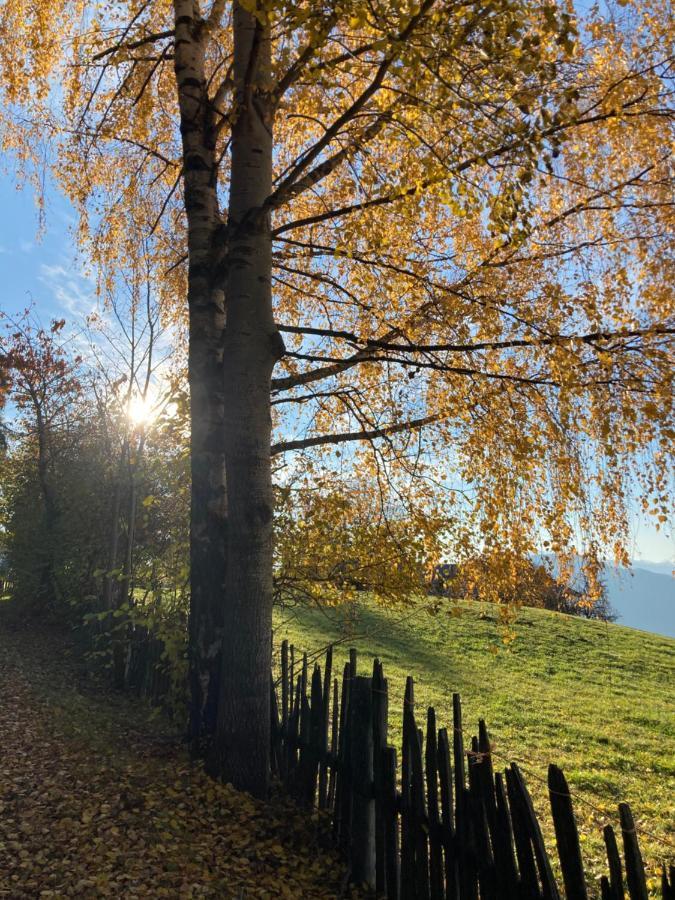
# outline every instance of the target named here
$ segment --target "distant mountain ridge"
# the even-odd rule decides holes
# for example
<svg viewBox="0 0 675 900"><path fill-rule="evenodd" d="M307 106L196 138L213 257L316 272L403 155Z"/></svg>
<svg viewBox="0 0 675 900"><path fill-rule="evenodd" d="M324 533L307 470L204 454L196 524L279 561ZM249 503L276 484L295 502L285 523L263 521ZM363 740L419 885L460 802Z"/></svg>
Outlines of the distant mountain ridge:
<svg viewBox="0 0 675 900"><path fill-rule="evenodd" d="M671 573L674 566L668 562L654 562L643 560L636 560L630 569L616 567L605 563L603 578L610 604L617 617L617 624L670 637L675 638L675 578ZM551 562L551 556L534 557L537 562ZM581 568L580 558L577 565ZM553 566L554 574L556 566L554 562Z"/></svg>
<svg viewBox="0 0 675 900"><path fill-rule="evenodd" d="M622 625L675 638L675 579L668 570L660 571L644 568L641 561L629 569L617 569L611 566L605 566L605 582L609 601L618 617L617 622Z"/></svg>
<svg viewBox="0 0 675 900"><path fill-rule="evenodd" d="M649 560L639 559L634 559L632 562L633 567L649 571L654 573L667 575L672 577L675 571L675 563L670 561L654 562Z"/></svg>

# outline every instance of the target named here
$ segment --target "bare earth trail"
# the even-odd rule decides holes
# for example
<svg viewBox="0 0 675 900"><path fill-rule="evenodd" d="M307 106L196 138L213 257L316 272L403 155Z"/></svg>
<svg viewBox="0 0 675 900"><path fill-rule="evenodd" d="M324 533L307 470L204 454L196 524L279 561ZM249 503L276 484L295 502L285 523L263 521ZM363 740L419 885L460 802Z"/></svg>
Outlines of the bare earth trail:
<svg viewBox="0 0 675 900"><path fill-rule="evenodd" d="M18 898L59 897L213 897L234 898L271 897L314 898L343 896L344 871L293 809L282 804L264 805L212 781L191 764L176 739L156 736L163 726L149 717L139 704L113 694L98 694L89 686L78 685L78 671L66 640L57 636L7 630L0 621L0 897Z"/></svg>

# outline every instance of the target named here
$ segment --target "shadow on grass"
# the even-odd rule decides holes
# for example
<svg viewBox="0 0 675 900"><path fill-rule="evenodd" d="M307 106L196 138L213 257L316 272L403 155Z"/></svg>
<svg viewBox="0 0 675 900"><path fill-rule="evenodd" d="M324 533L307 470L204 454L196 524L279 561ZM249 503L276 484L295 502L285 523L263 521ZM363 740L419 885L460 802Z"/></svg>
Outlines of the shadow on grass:
<svg viewBox="0 0 675 900"><path fill-rule="evenodd" d="M426 629L415 628L415 620L421 618L430 619L429 614L419 608L407 610L403 608L393 611L382 607L373 602L359 603L326 611L301 610L288 629L292 632L311 632L311 647L296 646L300 652L318 650L323 644L340 642L335 651L338 658L347 657L348 650L353 647L364 654L358 666L364 673L370 669L374 658L379 658L386 667L390 662L397 670L414 659L415 670L408 673L418 678L425 672L442 672L443 676L455 678L460 684L463 656L453 655L451 641L440 637L434 643ZM286 636L283 629L279 633L279 642Z"/></svg>

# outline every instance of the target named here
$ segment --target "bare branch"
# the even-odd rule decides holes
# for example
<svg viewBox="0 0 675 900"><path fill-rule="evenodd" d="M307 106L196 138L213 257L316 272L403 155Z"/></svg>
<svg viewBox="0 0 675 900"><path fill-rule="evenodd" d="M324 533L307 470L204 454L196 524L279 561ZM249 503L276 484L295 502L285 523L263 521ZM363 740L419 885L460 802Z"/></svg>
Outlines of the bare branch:
<svg viewBox="0 0 675 900"><path fill-rule="evenodd" d="M294 183L284 182L270 197L264 207L268 209L276 209L315 186L334 171L344 161L356 155L364 146L375 138L390 119L392 111L402 98L398 97L387 109L376 116L375 121L365 128L361 135L354 138L344 147L318 165L303 177Z"/></svg>
<svg viewBox="0 0 675 900"><path fill-rule="evenodd" d="M353 332L323 328L301 327L279 325L277 330L287 333L304 334L330 337L344 340L357 345L406 353L445 352L469 353L490 350L498 350L522 348L534 348L558 345L580 343L592 345L598 342L604 342L642 337L651 337L675 335L675 328L667 327L657 327L646 329L623 329L616 331L597 331L579 335L553 335L536 339L514 339L498 341L457 344L453 343L419 344L411 342L404 344L378 339L360 338Z"/></svg>
<svg viewBox="0 0 675 900"><path fill-rule="evenodd" d="M112 47L100 52L93 57L93 61L97 61L122 50L134 50L146 45L152 43L174 36L175 32L173 29L150 34L142 38L128 43L120 42Z"/></svg>
<svg viewBox="0 0 675 900"><path fill-rule="evenodd" d="M317 436L292 441L282 442L272 445L271 450L272 456L292 450L304 449L316 446L366 440L372 440L399 433L415 430L443 419L442 413L374 429Z"/></svg>

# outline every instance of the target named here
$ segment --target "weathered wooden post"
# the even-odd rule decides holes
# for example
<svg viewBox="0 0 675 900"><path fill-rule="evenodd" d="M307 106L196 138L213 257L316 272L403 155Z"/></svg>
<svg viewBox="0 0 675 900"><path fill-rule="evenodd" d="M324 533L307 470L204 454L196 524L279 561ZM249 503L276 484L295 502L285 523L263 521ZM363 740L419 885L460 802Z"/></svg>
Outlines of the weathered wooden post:
<svg viewBox="0 0 675 900"><path fill-rule="evenodd" d="M388 721L388 703L387 682L383 675L382 664L376 659L373 666L372 690L373 718L373 740L374 752L373 756L376 812L376 889L379 896L386 896L385 815L386 817L384 795L385 791L382 768L383 764L383 752L387 743Z"/></svg>
<svg viewBox="0 0 675 900"><path fill-rule="evenodd" d="M587 900L586 884L577 827L568 786L563 773L556 765L550 763L548 773L548 783L551 807L559 856L567 900Z"/></svg>
<svg viewBox="0 0 675 900"><path fill-rule="evenodd" d="M634 821L629 805L625 803L620 803L619 808L621 828L624 846L624 855L626 867L626 879L631 900L647 900L648 894L644 867L636 833Z"/></svg>
<svg viewBox="0 0 675 900"><path fill-rule="evenodd" d="M413 820L411 777L411 754L412 738L416 731L413 712L414 708L414 683L412 677L408 675L406 682L403 716L403 734L401 764L401 848L400 891L402 900L410 900L414 898L415 882L414 825ZM413 735L408 734L412 729Z"/></svg>
<svg viewBox="0 0 675 900"><path fill-rule="evenodd" d="M368 677L358 676L351 680L350 701L350 763L352 787L352 804L350 848L351 876L355 883L375 888L376 874L375 815L373 749L372 679Z"/></svg>
<svg viewBox="0 0 675 900"><path fill-rule="evenodd" d="M435 709L429 706L427 716L427 727L425 761L429 834L429 849L430 893L432 900L445 900L445 891L443 873L443 854L439 804L438 750Z"/></svg>
<svg viewBox="0 0 675 900"><path fill-rule="evenodd" d="M326 756L328 752L328 745L330 721L330 700L332 680L332 647L329 647L326 656L324 670L322 704L323 719L320 740L320 760L318 794L318 803L319 809L326 809L328 802L328 789L329 771Z"/></svg>
<svg viewBox="0 0 675 900"><path fill-rule="evenodd" d="M621 860L614 830L611 825L606 825L603 830L604 839L606 848L609 866L609 879L605 875L601 880L601 889L613 900L625 900L625 895L623 883L623 876Z"/></svg>
<svg viewBox="0 0 675 900"><path fill-rule="evenodd" d="M334 835L341 851L348 857L349 851L351 812L351 775L349 734L350 728L350 697L351 675L350 663L345 663L343 674L338 733L338 758L334 813L333 817Z"/></svg>
<svg viewBox="0 0 675 900"><path fill-rule="evenodd" d="M526 829L534 852L544 900L560 900L560 895L553 874L544 843L541 829L534 810L530 796L519 768L516 763L512 763L511 768L515 789L520 801L523 820Z"/></svg>
<svg viewBox="0 0 675 900"><path fill-rule="evenodd" d="M385 872L385 894L388 900L399 900L400 894L400 856L396 782L397 774L397 757L395 748L387 746L382 752L381 772L382 778L384 833Z"/></svg>
<svg viewBox="0 0 675 900"><path fill-rule="evenodd" d="M292 703L292 689L289 696L289 686L292 688L292 684L289 685L289 648L288 640L283 640L281 647L281 717L280 766L280 775L282 779L286 779L288 770L287 759L287 753L283 753L287 746L289 719L289 698Z"/></svg>

